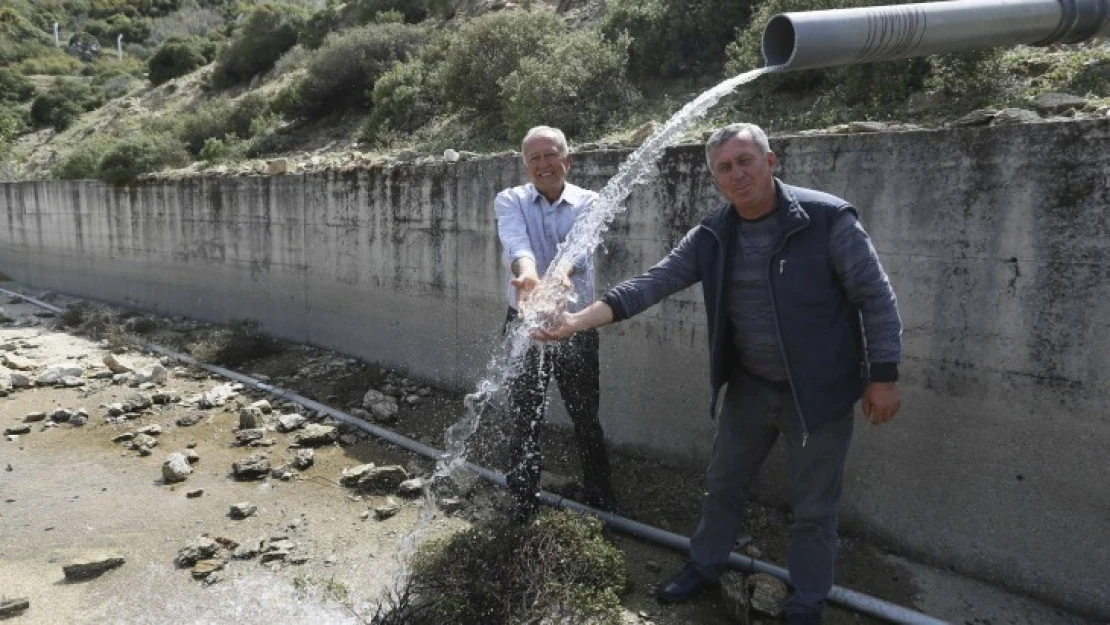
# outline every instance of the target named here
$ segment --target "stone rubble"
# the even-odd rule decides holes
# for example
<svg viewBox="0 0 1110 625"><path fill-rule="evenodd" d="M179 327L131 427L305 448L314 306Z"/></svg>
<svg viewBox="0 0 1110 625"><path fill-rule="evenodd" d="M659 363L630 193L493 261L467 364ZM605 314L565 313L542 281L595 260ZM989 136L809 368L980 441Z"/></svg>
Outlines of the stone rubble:
<svg viewBox="0 0 1110 625"><path fill-rule="evenodd" d="M266 478L270 471L270 463L268 458L263 454L253 454L249 456L233 463L233 473L236 478L242 480L254 480Z"/></svg>
<svg viewBox="0 0 1110 625"><path fill-rule="evenodd" d="M162 467L162 473L164 482L168 484L183 482L189 477L193 470L185 454L180 452L172 452L167 458Z"/></svg>
<svg viewBox="0 0 1110 625"><path fill-rule="evenodd" d="M242 502L230 505L229 515L231 519L241 520L253 516L257 510L257 506L249 502Z"/></svg>
<svg viewBox="0 0 1110 625"><path fill-rule="evenodd" d="M306 426L293 437L292 444L297 446L306 447L317 447L335 443L338 438L338 432L336 427L317 424L313 423Z"/></svg>
<svg viewBox="0 0 1110 625"><path fill-rule="evenodd" d="M107 571L118 567L125 563L125 559L117 554L99 555L88 555L74 560L69 564L63 566L63 572L66 579L71 581L91 579L100 575Z"/></svg>

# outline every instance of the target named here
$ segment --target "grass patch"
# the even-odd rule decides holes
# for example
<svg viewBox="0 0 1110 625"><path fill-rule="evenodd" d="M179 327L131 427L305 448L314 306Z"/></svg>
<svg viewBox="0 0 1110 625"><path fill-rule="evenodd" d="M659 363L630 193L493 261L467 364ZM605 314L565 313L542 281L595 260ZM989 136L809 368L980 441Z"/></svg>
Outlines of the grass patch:
<svg viewBox="0 0 1110 625"><path fill-rule="evenodd" d="M622 553L603 536L601 522L572 512L548 510L540 514L532 523L523 526L494 523L477 526L447 538L424 544L414 557L412 572L406 584L370 620L376 625L417 625L446 623L502 625L521 623L587 623L619 625L621 621L619 595L629 584Z"/></svg>
<svg viewBox="0 0 1110 625"><path fill-rule="evenodd" d="M248 362L283 352L285 348L284 343L267 335L260 330L262 322L252 319L232 319L227 327L218 329L206 338L189 344L188 349L191 355L203 362L231 367L236 367Z"/></svg>

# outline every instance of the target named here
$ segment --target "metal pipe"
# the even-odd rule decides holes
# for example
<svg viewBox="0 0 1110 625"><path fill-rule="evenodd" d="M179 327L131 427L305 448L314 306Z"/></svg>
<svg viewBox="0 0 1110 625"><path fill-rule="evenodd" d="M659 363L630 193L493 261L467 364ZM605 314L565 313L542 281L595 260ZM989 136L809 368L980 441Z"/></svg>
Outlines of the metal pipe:
<svg viewBox="0 0 1110 625"><path fill-rule="evenodd" d="M221 367L200 362L188 355L177 352L156 344L138 341L141 347L257 389L312 410L324 413L343 423L433 460L438 460L445 456L444 452L287 390L267 384L244 374ZM575 501L544 491L539 498L546 505L571 510L596 516L606 524L621 531L682 552L688 551L690 541L687 537L590 507ZM909 625L946 625L946 622L916 611L861 593L834 585L829 595L829 600L859 612L894 623ZM786 569L735 552L730 554L728 564L732 569L754 573L769 574L789 584L790 576ZM466 461L465 467L486 480L502 488L506 487L505 475ZM60 314L63 309L9 290L0 288L0 293L20 297L30 303Z"/></svg>
<svg viewBox="0 0 1110 625"><path fill-rule="evenodd" d="M1099 36L1110 36L1110 0L954 0L911 4L785 13L774 15L763 29L762 52L767 66L773 71L793 71L948 53L977 48L1010 46L1024 44L1041 46L1059 43L1075 43Z"/></svg>

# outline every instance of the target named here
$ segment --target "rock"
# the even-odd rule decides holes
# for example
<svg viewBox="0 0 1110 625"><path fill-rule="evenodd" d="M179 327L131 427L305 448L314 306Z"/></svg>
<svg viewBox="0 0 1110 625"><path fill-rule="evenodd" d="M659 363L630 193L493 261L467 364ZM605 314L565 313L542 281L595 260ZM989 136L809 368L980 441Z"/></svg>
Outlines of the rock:
<svg viewBox="0 0 1110 625"><path fill-rule="evenodd" d="M136 434L130 442L129 447L130 449L139 451L148 450L158 445L157 439L147 434Z"/></svg>
<svg viewBox="0 0 1110 625"><path fill-rule="evenodd" d="M211 574L224 568L226 562L221 559L207 559L197 561L193 568L191 573L194 579L202 579L206 578Z"/></svg>
<svg viewBox="0 0 1110 625"><path fill-rule="evenodd" d="M135 436L135 432L127 432L118 435L112 438L110 442L116 443L127 442L132 440Z"/></svg>
<svg viewBox="0 0 1110 625"><path fill-rule="evenodd" d="M27 414L24 418L24 422L27 423L40 422L46 419L46 412L33 412Z"/></svg>
<svg viewBox="0 0 1110 625"><path fill-rule="evenodd" d="M308 421L306 418L298 414L287 414L287 415L278 416L277 431L282 432L290 432L299 429L305 425Z"/></svg>
<svg viewBox="0 0 1110 625"><path fill-rule="evenodd" d="M369 494L384 495L396 492L401 483L409 479L407 472L400 466L396 465L377 467L373 465L363 465L350 472L346 468L340 478L341 484L353 487Z"/></svg>
<svg viewBox="0 0 1110 625"><path fill-rule="evenodd" d="M64 576L68 580L82 580L94 578L109 570L116 568L125 563L125 559L115 554L106 555L91 555L80 558L63 567Z"/></svg>
<svg viewBox="0 0 1110 625"><path fill-rule="evenodd" d="M202 489L198 489L186 492L186 497L191 499L194 498L198 498L202 496L205 490Z"/></svg>
<svg viewBox="0 0 1110 625"><path fill-rule="evenodd" d="M239 430L251 430L261 428L264 423L263 413L260 409L249 406L239 409Z"/></svg>
<svg viewBox="0 0 1110 625"><path fill-rule="evenodd" d="M87 422L88 418L86 415L78 414L73 416L69 422L71 426L76 427L80 427L84 426Z"/></svg>
<svg viewBox="0 0 1110 625"><path fill-rule="evenodd" d="M185 454L178 452L174 452L168 456L162 467L162 473L164 482L168 484L182 482L186 480L193 470Z"/></svg>
<svg viewBox="0 0 1110 625"><path fill-rule="evenodd" d="M0 356L0 363L9 368L19 371L28 371L34 369L35 365L33 361L10 353L6 353Z"/></svg>
<svg viewBox="0 0 1110 625"><path fill-rule="evenodd" d="M180 401L180 397L169 393L156 393L151 396L152 403L155 405L166 405Z"/></svg>
<svg viewBox="0 0 1110 625"><path fill-rule="evenodd" d="M196 425L202 418L202 416L198 414L191 414L178 418L175 423L180 427L190 427Z"/></svg>
<svg viewBox="0 0 1110 625"><path fill-rule="evenodd" d="M748 625L750 621L749 616L750 600L743 575L735 571L728 571L719 578L719 589L722 603L726 613L732 622L744 625Z"/></svg>
<svg viewBox="0 0 1110 625"><path fill-rule="evenodd" d="M191 567L197 562L201 560L213 558L221 549L221 545L216 541L206 536L201 536L190 542L180 550L174 561L177 568L186 568Z"/></svg>
<svg viewBox="0 0 1110 625"><path fill-rule="evenodd" d="M775 577L765 574L753 574L746 579L746 587L750 596L751 608L757 613L774 618L778 617L783 613L785 601L789 592L785 583Z"/></svg>
<svg viewBox="0 0 1110 625"><path fill-rule="evenodd" d="M7 376L11 383L12 388L30 388L32 385L32 380L28 375L21 373L13 372L9 372Z"/></svg>
<svg viewBox="0 0 1110 625"><path fill-rule="evenodd" d="M27 610L30 605L28 598L14 598L12 599L4 599L0 600L0 619L7 619L18 615Z"/></svg>
<svg viewBox="0 0 1110 625"><path fill-rule="evenodd" d="M456 150L448 148L443 153L443 157L444 161L449 162L458 162L462 156Z"/></svg>
<svg viewBox="0 0 1110 625"><path fill-rule="evenodd" d="M293 437L293 444L298 446L311 447L326 445L336 442L339 433L335 427L316 424L309 424L301 431Z"/></svg>
<svg viewBox="0 0 1110 625"><path fill-rule="evenodd" d="M388 498L385 504L374 508L373 512L376 519L380 521L390 518L396 515L401 508L401 504L392 498Z"/></svg>
<svg viewBox="0 0 1110 625"><path fill-rule="evenodd" d="M297 450L296 455L293 461L293 466L299 470L304 470L311 467L314 463L314 450L310 448L306 449L301 449Z"/></svg>
<svg viewBox="0 0 1110 625"><path fill-rule="evenodd" d="M140 385L147 384L164 384L168 379L168 370L160 364L153 364L134 371L133 383Z"/></svg>
<svg viewBox="0 0 1110 625"><path fill-rule="evenodd" d="M371 412L374 419L379 422L389 424L397 422L398 406L396 399L374 389L370 389L364 396L363 401L363 407Z"/></svg>
<svg viewBox="0 0 1110 625"><path fill-rule="evenodd" d="M657 127L657 123L653 120L644 124L635 130L629 139L628 144L632 146L640 146L654 133Z"/></svg>
<svg viewBox="0 0 1110 625"><path fill-rule="evenodd" d="M265 434L265 430L258 428L253 429L242 429L236 432L236 443L241 446L245 446L255 441L261 440Z"/></svg>
<svg viewBox="0 0 1110 625"><path fill-rule="evenodd" d="M158 436L162 434L162 429L160 425L156 424L151 424L146 426L145 426L136 431L136 434L144 434L152 436Z"/></svg>
<svg viewBox="0 0 1110 625"><path fill-rule="evenodd" d="M126 397L124 402L120 406L125 413L130 412L139 412L151 408L153 404L151 397L142 393L132 393Z"/></svg>
<svg viewBox="0 0 1110 625"><path fill-rule="evenodd" d="M51 420L57 423L69 422L75 415L73 411L61 408L53 411L51 415Z"/></svg>
<svg viewBox="0 0 1110 625"><path fill-rule="evenodd" d="M1022 123L1028 123L1041 121L1041 117L1034 111L1018 108L1004 108L998 112L992 121L990 125L998 125Z"/></svg>
<svg viewBox="0 0 1110 625"><path fill-rule="evenodd" d="M62 378L62 379L58 384L65 387L72 388L78 387L86 385L86 381L78 377L74 376L67 376Z"/></svg>
<svg viewBox="0 0 1110 625"><path fill-rule="evenodd" d="M36 383L43 386L61 384L65 378L70 377L79 378L85 370L79 365L67 363L50 365L43 373L38 376Z"/></svg>
<svg viewBox="0 0 1110 625"><path fill-rule="evenodd" d="M450 515L455 513L462 509L465 503L461 499L452 497L446 497L438 500L438 507L446 514Z"/></svg>
<svg viewBox="0 0 1110 625"><path fill-rule="evenodd" d="M362 408L350 408L350 414L355 417L362 420L367 421L372 420L372 414L368 411Z"/></svg>
<svg viewBox="0 0 1110 625"><path fill-rule="evenodd" d="M290 169L290 163L288 159L282 158L267 160L265 171L266 175L280 175L289 173Z"/></svg>
<svg viewBox="0 0 1110 625"><path fill-rule="evenodd" d="M229 515L232 519L236 519L238 520L245 519L255 514L257 510L257 506L249 502L242 502L230 505Z"/></svg>
<svg viewBox="0 0 1110 625"><path fill-rule="evenodd" d="M196 464L200 459L199 455L194 449L190 448L183 452L182 452L189 464Z"/></svg>
<svg viewBox="0 0 1110 625"><path fill-rule="evenodd" d="M267 476L270 470L270 464L268 458L262 454L254 454L233 463L233 473L237 479L261 479Z"/></svg>
<svg viewBox="0 0 1110 625"><path fill-rule="evenodd" d="M258 555L260 550L256 545L242 545L233 551L231 556L233 559L242 560L252 559Z"/></svg>
<svg viewBox="0 0 1110 625"><path fill-rule="evenodd" d="M195 397L190 398L190 402L196 404L199 408L206 409L223 406L229 399L237 395L242 387L242 385L237 383L226 383L217 386Z"/></svg>
<svg viewBox="0 0 1110 625"><path fill-rule="evenodd" d="M998 111L993 109L979 109L968 114L954 121L951 125L955 127L960 127L981 126L990 124L998 113Z"/></svg>
<svg viewBox="0 0 1110 625"><path fill-rule="evenodd" d="M1083 109L1087 104L1086 98L1064 93L1047 92L1038 95L1032 99L1030 103L1036 111L1042 114L1050 115L1055 114L1060 114L1070 109Z"/></svg>
<svg viewBox="0 0 1110 625"><path fill-rule="evenodd" d="M414 407L420 404L423 400L417 395L409 395L405 397L404 401L407 406Z"/></svg>
<svg viewBox="0 0 1110 625"><path fill-rule="evenodd" d="M265 415L271 414L272 410L272 407L269 401L265 400L259 400L249 405L248 408L254 408L259 410Z"/></svg>
<svg viewBox="0 0 1110 625"><path fill-rule="evenodd" d="M402 495L411 497L421 495L426 484L426 481L422 478L418 477L403 481L398 485L397 492Z"/></svg>
<svg viewBox="0 0 1110 625"><path fill-rule="evenodd" d="M120 360L113 354L109 353L102 359L102 363L114 374L123 374L133 372L133 367L126 363Z"/></svg>
<svg viewBox="0 0 1110 625"><path fill-rule="evenodd" d="M20 425L9 427L5 429L5 435L10 436L16 436L29 434L32 428L28 425L24 424L25 425Z"/></svg>
<svg viewBox="0 0 1110 625"><path fill-rule="evenodd" d="M887 130L888 125L882 122L864 121L854 121L849 123L847 129L848 133L867 133L882 132Z"/></svg>
<svg viewBox="0 0 1110 625"><path fill-rule="evenodd" d="M422 398L427 398L433 396L433 392L431 388L427 387L423 387L418 390L417 395Z"/></svg>
<svg viewBox="0 0 1110 625"><path fill-rule="evenodd" d="M419 157L420 153L414 150L410 149L406 149L399 152L396 156L397 159L403 161L408 161L413 160Z"/></svg>

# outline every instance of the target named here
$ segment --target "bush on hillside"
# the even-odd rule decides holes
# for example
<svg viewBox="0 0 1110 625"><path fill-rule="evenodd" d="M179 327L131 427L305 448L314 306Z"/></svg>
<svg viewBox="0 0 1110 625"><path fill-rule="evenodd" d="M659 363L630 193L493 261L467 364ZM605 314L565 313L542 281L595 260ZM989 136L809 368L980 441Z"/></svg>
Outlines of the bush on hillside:
<svg viewBox="0 0 1110 625"><path fill-rule="evenodd" d="M629 52L629 72L637 79L658 77L671 78L695 74L716 73L723 67L725 60L725 49L735 38L737 29L747 23L752 11L753 1L747 0L612 0L607 7L601 28L608 38L615 41L622 33L633 37Z"/></svg>
<svg viewBox="0 0 1110 625"><path fill-rule="evenodd" d="M61 78L56 81L50 90L37 96L31 104L31 122L36 128L51 127L60 132L67 128L83 113L99 107L102 103L102 96L99 90L80 80L68 78Z"/></svg>
<svg viewBox="0 0 1110 625"><path fill-rule="evenodd" d="M98 165L97 178L113 185L131 184L142 174L152 172L171 167L181 167L189 163L189 156L180 141L170 135L138 134L121 141L109 149L103 156Z"/></svg>
<svg viewBox="0 0 1110 625"><path fill-rule="evenodd" d="M388 23L369 25L353 29L331 36L309 61L306 73L291 86L281 100L282 111L293 118L312 118L347 108L369 108L369 95L376 81L396 63L407 59L417 53L427 37L427 30L418 26Z"/></svg>
<svg viewBox="0 0 1110 625"><path fill-rule="evenodd" d="M629 41L625 36L612 44L592 31L580 31L545 42L545 54L523 59L518 69L501 81L501 91L506 102L505 117L509 139L521 137L533 126L544 124L553 125L572 135L579 135L601 127L611 115L637 99L640 95L625 77Z"/></svg>
<svg viewBox="0 0 1110 625"><path fill-rule="evenodd" d="M216 87L224 88L250 80L254 76L271 68L282 55L296 44L307 17L307 11L301 6L276 3L265 3L254 6L247 15L240 30L226 47L221 50L211 79Z"/></svg>
<svg viewBox="0 0 1110 625"><path fill-rule="evenodd" d="M81 69L81 61L57 49L50 47L42 47L36 54L11 65L11 68L25 75L38 75L67 76L75 74Z"/></svg>
<svg viewBox="0 0 1110 625"><path fill-rule="evenodd" d="M300 43L308 49L317 49L323 44L328 35L357 26L375 23L403 22L413 24L422 22L437 8L428 0L352 0L344 3L329 2L328 6L314 13L306 24Z"/></svg>
<svg viewBox="0 0 1110 625"><path fill-rule="evenodd" d="M195 37L180 38L174 37L163 43L149 60L147 65L150 82L155 85L160 85L170 80L192 72L211 61L215 53L215 46L211 42Z"/></svg>
<svg viewBox="0 0 1110 625"><path fill-rule="evenodd" d="M22 109L8 103L0 102L0 156L4 155L13 140L28 129L28 120L26 115Z"/></svg>
<svg viewBox="0 0 1110 625"><path fill-rule="evenodd" d="M354 15L355 23L364 24L378 21L378 14L394 12L400 13L403 17L404 22L412 24L424 21L429 15L429 0L353 0L349 3Z"/></svg>
<svg viewBox="0 0 1110 625"><path fill-rule="evenodd" d="M396 64L376 81L371 93L372 107L371 113L360 134L364 140L372 142L377 140L382 133L389 132L411 133L433 119L437 105L437 97L429 78L430 70L421 58L415 58Z"/></svg>
<svg viewBox="0 0 1110 625"><path fill-rule="evenodd" d="M232 107L227 120L226 132L242 139L248 139L257 134L259 120L270 114L270 106L268 100L263 94L256 92L251 92L242 96Z"/></svg>
<svg viewBox="0 0 1110 625"><path fill-rule="evenodd" d="M62 179L95 179L98 173L101 160L118 142L116 138L102 134L96 133L74 146L71 150L51 172L52 177Z"/></svg>
<svg viewBox="0 0 1110 625"><path fill-rule="evenodd" d="M222 138L227 134L232 110L230 102L226 97L218 97L198 103L192 111L179 116L177 121L180 126L177 134L189 152L198 156L208 138Z"/></svg>
<svg viewBox="0 0 1110 625"><path fill-rule="evenodd" d="M446 103L453 109L479 115L497 125L501 124L504 105L500 82L519 68L522 60L535 54L543 41L566 34L567 27L561 18L549 12L512 11L486 15L465 23L450 40L446 57L436 70L436 78Z"/></svg>
<svg viewBox="0 0 1110 625"><path fill-rule="evenodd" d="M35 88L33 82L24 76L5 67L0 67L0 102L23 102L29 100L35 94Z"/></svg>
<svg viewBox="0 0 1110 625"><path fill-rule="evenodd" d="M133 43L141 43L147 40L151 34L151 24L148 19L139 17L132 19L120 13L103 20L90 20L85 23L83 30L96 38L102 47L106 49L115 47L118 35L122 35L124 42Z"/></svg>

